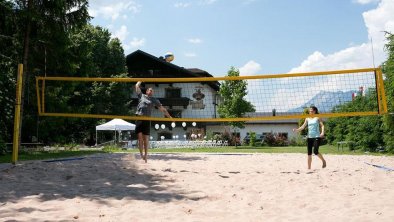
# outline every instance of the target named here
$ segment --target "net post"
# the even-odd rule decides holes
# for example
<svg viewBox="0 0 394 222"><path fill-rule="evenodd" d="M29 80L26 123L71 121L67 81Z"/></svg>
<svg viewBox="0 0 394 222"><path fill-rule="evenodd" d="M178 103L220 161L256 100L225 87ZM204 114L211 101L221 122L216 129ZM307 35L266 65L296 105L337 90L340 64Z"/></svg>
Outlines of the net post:
<svg viewBox="0 0 394 222"><path fill-rule="evenodd" d="M39 77L36 77L36 88L37 104L38 114L41 115L41 101L39 86Z"/></svg>
<svg viewBox="0 0 394 222"><path fill-rule="evenodd" d="M41 91L42 97L41 96L42 100L42 102L41 106L42 104L41 111L44 112L45 112L45 79L43 79L42 82L42 93Z"/></svg>
<svg viewBox="0 0 394 222"><path fill-rule="evenodd" d="M380 114L384 114L388 113L387 102L385 92L384 86L383 75L381 68L377 68L376 72L377 72L378 77L379 81L377 85L379 86L381 98L380 97L378 102L381 103L382 107L382 112L381 110Z"/></svg>
<svg viewBox="0 0 394 222"><path fill-rule="evenodd" d="M15 108L14 125L13 145L12 162L15 165L18 159L19 141L19 133L21 113L20 114L21 106L22 85L23 64L18 64L18 72L17 76L16 93Z"/></svg>

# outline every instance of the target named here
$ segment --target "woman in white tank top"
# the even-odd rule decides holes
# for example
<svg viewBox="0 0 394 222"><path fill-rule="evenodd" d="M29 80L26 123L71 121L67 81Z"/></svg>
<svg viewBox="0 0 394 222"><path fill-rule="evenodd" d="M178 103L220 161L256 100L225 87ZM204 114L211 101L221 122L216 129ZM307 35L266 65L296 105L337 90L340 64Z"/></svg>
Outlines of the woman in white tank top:
<svg viewBox="0 0 394 222"><path fill-rule="evenodd" d="M324 125L322 121L319 117L313 117L313 115L318 114L318 110L315 106L311 106L309 110L310 118L306 118L304 124L300 127L296 129L293 129L294 132L299 132L304 129L308 126L308 136L307 140L308 158L308 169L311 169L312 157L312 147L313 149L313 153L319 157L319 158L322 162L322 168L326 168L326 162L322 155L319 152L319 148L321 140L324 136ZM321 131L320 133L320 129L321 127Z"/></svg>

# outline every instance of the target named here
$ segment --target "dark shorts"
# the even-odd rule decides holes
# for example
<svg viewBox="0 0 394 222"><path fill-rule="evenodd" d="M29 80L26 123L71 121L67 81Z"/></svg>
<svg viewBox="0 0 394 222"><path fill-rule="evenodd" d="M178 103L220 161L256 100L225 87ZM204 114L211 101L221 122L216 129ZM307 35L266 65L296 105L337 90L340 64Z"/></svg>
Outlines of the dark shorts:
<svg viewBox="0 0 394 222"><path fill-rule="evenodd" d="M321 138L308 138L307 141L308 155L312 155L312 147L313 149L313 153L316 155L320 154L319 153L319 148L321 140Z"/></svg>
<svg viewBox="0 0 394 222"><path fill-rule="evenodd" d="M136 124L135 133L137 134L141 132L145 135L150 135L150 129L151 121L143 120L138 120L134 123Z"/></svg>

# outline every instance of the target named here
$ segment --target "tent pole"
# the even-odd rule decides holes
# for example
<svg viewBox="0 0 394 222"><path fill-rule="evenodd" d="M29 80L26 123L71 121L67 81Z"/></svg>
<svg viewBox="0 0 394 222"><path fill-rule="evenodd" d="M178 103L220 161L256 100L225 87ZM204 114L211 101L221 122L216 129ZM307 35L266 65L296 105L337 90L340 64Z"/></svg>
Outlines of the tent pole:
<svg viewBox="0 0 394 222"><path fill-rule="evenodd" d="M96 142L95 146L97 146L98 142L97 144L98 141L97 140L98 139L97 134L97 129L96 131Z"/></svg>

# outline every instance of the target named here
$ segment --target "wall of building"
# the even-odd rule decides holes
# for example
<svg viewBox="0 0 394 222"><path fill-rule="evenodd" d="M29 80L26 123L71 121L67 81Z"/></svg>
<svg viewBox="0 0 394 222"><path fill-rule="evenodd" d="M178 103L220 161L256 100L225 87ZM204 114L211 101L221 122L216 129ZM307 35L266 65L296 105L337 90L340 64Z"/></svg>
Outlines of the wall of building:
<svg viewBox="0 0 394 222"><path fill-rule="evenodd" d="M245 124L245 128L241 129L236 129L237 133L240 133L240 137L241 141L249 132L254 132L258 134L268 133L272 132L273 133L287 133L289 138L296 136L297 134L292 131L293 129L298 127L298 123L294 122L295 123L276 123L272 122L274 123L267 123L249 124ZM207 132L213 132L211 133L220 132L222 133L226 131L235 132L233 131L235 130L228 126L224 126L217 125L213 126L207 126Z"/></svg>
<svg viewBox="0 0 394 222"><path fill-rule="evenodd" d="M175 83L171 86L168 84L160 84L158 87L153 84L146 84L145 88L152 87L154 91L154 97L159 98L165 98L165 94L166 88L181 88L181 97L188 97L191 101L185 110L183 106L173 106L172 109L175 110L182 110L182 118L215 118L215 116L218 116L215 104L215 99L216 91L206 84L196 83ZM152 117L163 117L163 114L159 110L155 109L152 113ZM205 97L198 101L197 99L193 98L193 95L199 92ZM132 97L136 98L136 94Z"/></svg>
<svg viewBox="0 0 394 222"><path fill-rule="evenodd" d="M191 99L191 103L187 106L187 109L181 106L173 106L172 110L182 110L182 118L213 118L218 117L216 102L216 91L206 84L196 83L175 83L171 86L168 84L161 84L157 86L153 84L148 84L144 87L152 87L154 90L154 97L159 98L165 98L165 90L170 87L177 88L181 88L181 97L186 97ZM197 131L199 127L192 127L190 121L186 130L181 126L182 122L176 122L176 127L170 131L168 122L164 130L160 128L156 130L153 124L151 127L151 134L152 140L160 140L159 135L162 132L166 132L178 137L178 140L184 140L186 135L189 140L191 133L201 132L203 134L202 138L208 133L222 133L226 131L231 132L235 132L232 128L221 123L217 125L210 125L206 126L206 132ZM245 128L236 130L240 135L241 140L250 132L254 132L258 134L269 133L287 133L289 139L297 135L291 130L298 127L297 121L280 122L257 123L246 123ZM152 113L152 117L163 117L163 113L156 109L154 109ZM200 93L204 95L200 102L192 95L196 93Z"/></svg>

